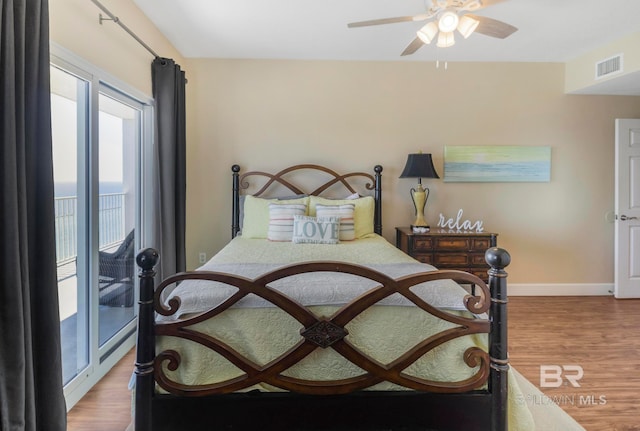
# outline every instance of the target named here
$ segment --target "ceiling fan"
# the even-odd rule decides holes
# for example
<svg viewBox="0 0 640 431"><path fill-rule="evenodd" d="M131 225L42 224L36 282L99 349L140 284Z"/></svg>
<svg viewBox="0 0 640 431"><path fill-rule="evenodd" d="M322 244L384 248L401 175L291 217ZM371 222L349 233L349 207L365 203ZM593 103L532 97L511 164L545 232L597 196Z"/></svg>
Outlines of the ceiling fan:
<svg viewBox="0 0 640 431"><path fill-rule="evenodd" d="M504 39L516 31L516 27L498 20L468 13L483 8L482 0L432 0L431 4L426 13L416 15L378 19L349 23L347 27L352 28L413 21L415 22L432 20L426 23L417 33L416 37L405 49L401 55L403 56L412 54L425 44L430 44L437 36L436 45L440 47L449 47L455 44L454 30L458 30L465 39L475 32L492 37Z"/></svg>

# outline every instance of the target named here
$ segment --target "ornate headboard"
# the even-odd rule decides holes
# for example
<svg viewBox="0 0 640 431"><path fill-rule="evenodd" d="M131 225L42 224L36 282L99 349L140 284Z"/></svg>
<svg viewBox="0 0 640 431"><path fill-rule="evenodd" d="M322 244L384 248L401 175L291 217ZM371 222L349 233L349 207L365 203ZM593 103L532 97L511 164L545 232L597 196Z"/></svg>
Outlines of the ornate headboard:
<svg viewBox="0 0 640 431"><path fill-rule="evenodd" d="M267 179L260 189L250 194L257 197L266 195L268 190L273 186L278 185L296 195L302 194L320 196L335 185L340 186L351 194L358 193L363 194L354 185L355 179L365 180L364 188L368 191L372 191L375 203L374 216L374 232L380 235L382 234L382 200L381 173L383 169L381 165L376 165L374 169L375 175L362 172L353 172L341 175L332 170L322 166L311 164L302 164L289 167L274 174L258 171L252 171L240 175L240 165L232 165L233 189L232 214L232 238L236 236L240 230L240 200L241 190L247 190L250 185L249 177L262 177ZM302 186L292 178L292 174L302 172L300 171L329 174L330 179L323 178L319 185L310 187L312 191L307 191L309 187Z"/></svg>

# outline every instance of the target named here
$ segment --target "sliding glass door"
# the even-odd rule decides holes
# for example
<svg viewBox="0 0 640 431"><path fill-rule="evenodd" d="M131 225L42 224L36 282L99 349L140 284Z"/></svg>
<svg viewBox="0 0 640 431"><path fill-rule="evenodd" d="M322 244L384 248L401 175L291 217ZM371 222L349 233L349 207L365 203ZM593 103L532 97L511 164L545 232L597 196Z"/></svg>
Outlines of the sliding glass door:
<svg viewBox="0 0 640 431"><path fill-rule="evenodd" d="M62 348L63 380L65 385L89 367L89 293L87 281L87 236L88 200L85 192L87 184L86 179L87 166L83 163L89 144L88 128L89 120L88 102L89 98L89 81L63 70L51 67L51 78L52 127L55 195L55 217L58 287L60 307L60 324Z"/></svg>
<svg viewBox="0 0 640 431"><path fill-rule="evenodd" d="M137 311L137 273L134 254L140 247L143 227L140 212L143 147L150 146L150 103L142 102L90 72L57 58L51 65L51 86L54 171L56 198L56 238L63 368L63 376L68 407L72 406L117 360L133 346Z"/></svg>
<svg viewBox="0 0 640 431"><path fill-rule="evenodd" d="M135 228L138 223L137 208L139 199L136 161L140 138L141 110L126 103L122 94L103 87L99 95L99 104L98 219L99 246L98 257L99 312L98 316L99 336L99 345L103 346L135 318L134 304L136 279L135 274Z"/></svg>

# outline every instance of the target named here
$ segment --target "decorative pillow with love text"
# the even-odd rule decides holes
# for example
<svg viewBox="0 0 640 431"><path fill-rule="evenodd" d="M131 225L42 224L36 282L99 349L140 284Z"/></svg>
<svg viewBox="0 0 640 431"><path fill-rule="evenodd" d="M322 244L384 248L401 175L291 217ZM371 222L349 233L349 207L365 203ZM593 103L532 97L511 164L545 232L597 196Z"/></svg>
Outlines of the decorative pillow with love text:
<svg viewBox="0 0 640 431"><path fill-rule="evenodd" d="M295 215L294 217L292 242L297 243L333 244L337 244L339 240L340 217L314 217Z"/></svg>

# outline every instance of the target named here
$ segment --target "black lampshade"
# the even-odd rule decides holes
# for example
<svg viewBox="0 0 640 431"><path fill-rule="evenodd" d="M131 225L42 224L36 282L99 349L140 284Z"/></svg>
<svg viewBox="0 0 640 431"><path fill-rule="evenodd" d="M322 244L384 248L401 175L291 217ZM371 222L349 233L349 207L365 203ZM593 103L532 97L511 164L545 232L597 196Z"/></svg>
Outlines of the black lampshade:
<svg viewBox="0 0 640 431"><path fill-rule="evenodd" d="M437 173L434 167L431 154L418 153L416 154L409 154L406 164L400 178L440 178Z"/></svg>

